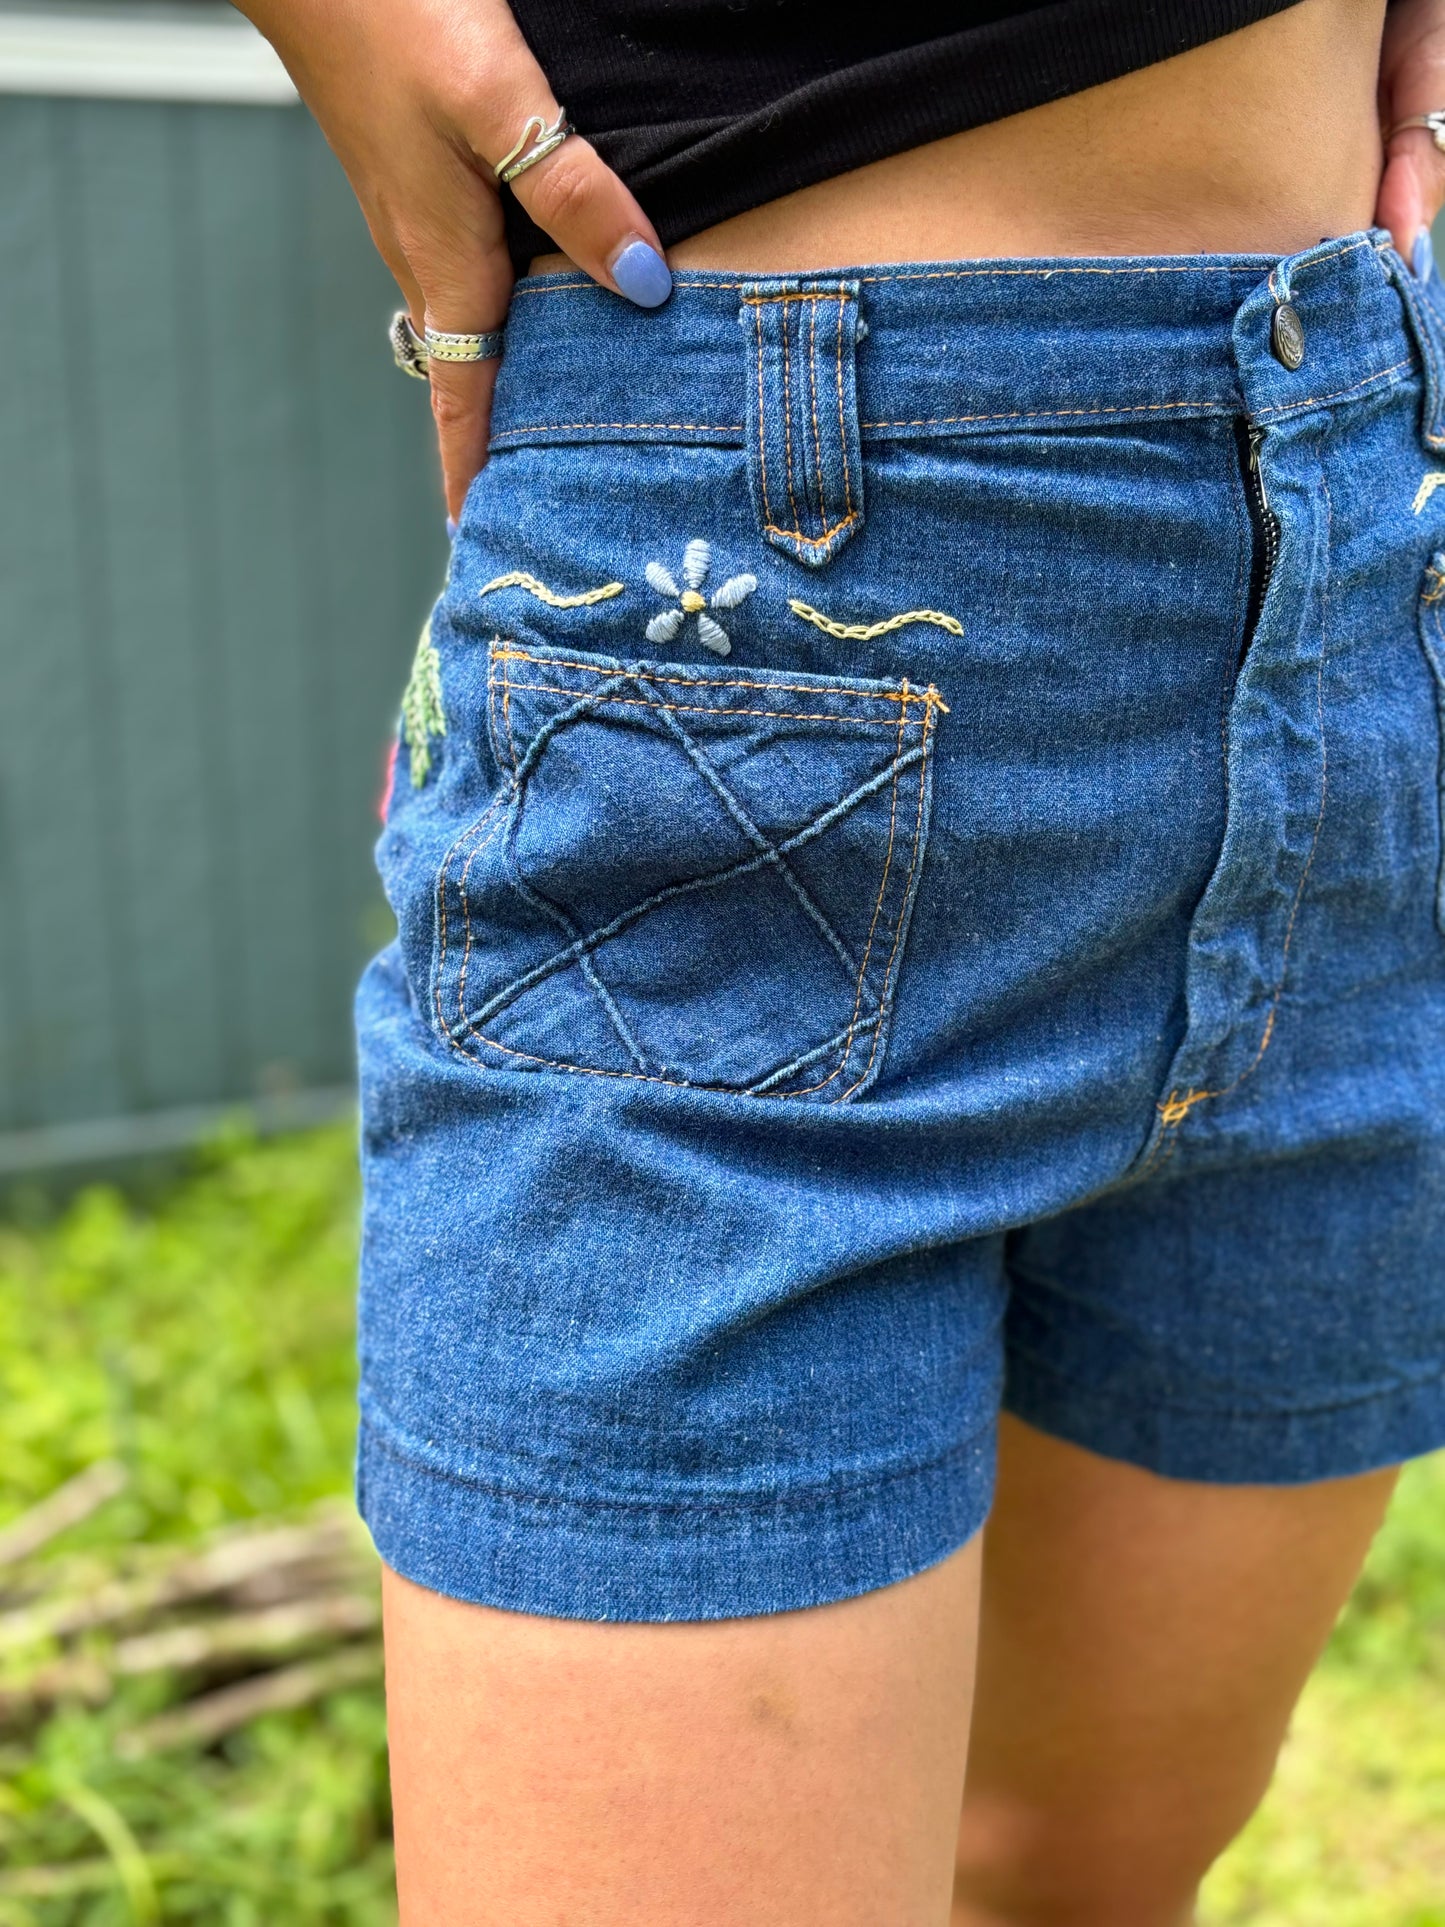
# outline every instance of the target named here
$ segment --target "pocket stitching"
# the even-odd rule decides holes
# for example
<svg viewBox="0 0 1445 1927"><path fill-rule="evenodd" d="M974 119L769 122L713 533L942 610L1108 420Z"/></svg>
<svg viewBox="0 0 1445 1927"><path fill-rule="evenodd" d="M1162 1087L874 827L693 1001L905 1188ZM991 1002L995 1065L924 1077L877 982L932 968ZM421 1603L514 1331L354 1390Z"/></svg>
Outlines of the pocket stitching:
<svg viewBox="0 0 1445 1927"><path fill-rule="evenodd" d="M925 707L935 706L940 700L935 689L916 690L904 685L898 690L866 690L850 684L830 684L816 678L807 684L792 684L779 681L702 676L694 677L662 675L644 668L630 668L620 663L611 667L568 657L543 657L509 646L505 648L494 647L494 660L520 660L543 666L557 666L599 676L609 676L625 673L639 682L650 681L673 686L696 686L714 688L750 688L826 696L832 693L845 700L900 703L905 707L915 704Z"/></svg>
<svg viewBox="0 0 1445 1927"><path fill-rule="evenodd" d="M478 1042L508 1055L569 1072L655 1082L674 1088L715 1091L724 1094L799 1098L825 1088L846 1070L861 1030L873 1030L872 1047L858 1079L830 1102L844 1102L869 1081L890 1011L892 984L920 851L933 715L940 702L936 690L912 691L905 680L898 693L839 689L837 695L850 701L898 702L897 743L893 759L889 836L879 890L855 989L855 1001L840 1063L819 1083L795 1090L772 1092L580 1065L508 1046L487 1035L465 1013L465 989L473 932L466 882L473 864L504 827L505 817L482 836L481 831L500 806L516 795L518 762L508 714L507 733L512 759L512 785L448 849L437 878L440 936L434 1003L446 1043L467 1061L486 1069L485 1060L466 1047L446 1021L442 1009L442 978L447 950L446 884L448 868L469 835L475 838L457 885L467 932L458 986L458 1020ZM912 847L893 929L893 940L874 1012L860 1025L867 972L893 866L904 735L910 725L922 725L918 746L919 788ZM895 727L890 719L747 710L720 705L687 706L651 698L588 697L581 691L522 683L515 686L573 697L590 708L601 702L621 702L667 711L694 707L703 713L757 715L818 723ZM623 673L664 683L710 687L790 688L800 693L814 693L814 686L684 677L649 677L645 671ZM603 667L493 646L493 695L495 663L517 659L559 666L605 677L619 672ZM503 666L503 712L507 715L511 681ZM788 1074L786 1064L757 1082ZM633 908L644 915L655 898ZM922 705L922 716L909 714L914 703Z"/></svg>
<svg viewBox="0 0 1445 1927"><path fill-rule="evenodd" d="M892 866L897 812L898 778L902 753L903 719L906 715L906 708L899 723L899 739L893 767L894 777L891 795L889 835L880 887L860 968L853 1015L849 1025L842 1059L832 1072L818 1084L779 1095L806 1096L824 1088L845 1070L853 1051L868 964ZM872 1064L887 1007L887 988L893 959L890 953L889 967L885 970L874 1031L874 1049L859 1081L835 1101L842 1101L865 1080ZM921 826L922 787L927 764L927 712L920 762L920 798L919 821ZM900 902L898 928L901 932L903 910L908 894L907 881Z"/></svg>
<svg viewBox="0 0 1445 1927"><path fill-rule="evenodd" d="M590 953L600 941L641 918L668 896L685 892L693 888L708 888L727 881L742 870L757 867L766 857L756 855L745 864L734 864L718 873L682 880L618 913L599 929L578 940L517 980L494 993L489 1002L502 1009L511 1007L526 993L562 968ZM824 1087L846 1067L859 1029L882 1024L886 1011L887 971L877 1001L877 1007L863 1024L859 1022L872 938L885 894L891 866L898 780L904 759L919 753L921 769L926 765L926 750L910 751L894 759L890 767L893 780L893 791L890 809L890 841L868 946L858 969L853 1016L845 1032L841 1034L845 1048L841 1061L832 1073L820 1083L795 1092L761 1093L756 1094L790 1096L805 1095ZM648 1079L649 1074L602 1070L573 1064L567 1060L553 1059L515 1050L490 1037L480 1028L478 1018L467 1016L465 990L473 933L470 901L466 893L466 885L473 863L489 846L503 826L499 821L486 837L476 842L467 859L457 884L467 934L458 986L458 1022L466 1026L467 1032L483 1043L562 1068L620 1076L638 1075ZM649 1079L649 1081L678 1082L683 1087L737 1092L739 1087L732 1085L706 1084L690 1080ZM438 885L442 893L443 944L438 966L439 973L444 964L445 950L445 866ZM754 1082L767 1082L789 1073L790 1065L786 1062ZM839 805L837 801L831 803L814 818L815 823ZM450 1040L456 1035L442 1018L442 1029ZM801 835L811 826L804 823L788 840ZM448 863L459 848L462 838L448 854ZM486 820L485 816L473 828L479 831ZM903 902L907 900L909 885L905 883ZM512 995L520 982L522 989L516 996Z"/></svg>
<svg viewBox="0 0 1445 1927"><path fill-rule="evenodd" d="M483 1007L493 1012L508 1007L559 970L592 955L601 944L637 922L660 903L695 890L710 889L763 866L770 856L783 856L787 880L852 978L866 973L866 959L861 969L849 955L845 944L786 862L785 850L770 846L720 869L680 879L615 913L603 924L574 940L493 993ZM917 747L902 753L841 798L832 801L782 839L784 845L797 844L828 817L861 797L888 775L892 777L895 791L902 766L922 753ZM465 886L473 863L491 842L491 835L471 850L457 885L468 933L459 989L458 1021L480 1036L478 1015L468 1016L465 1007L465 979L471 944L471 909ZM765 1082L787 1072L788 1063L766 1074ZM448 864L460 846L460 838L447 855ZM472 828L479 831L486 817ZM444 943L438 967L444 962Z"/></svg>

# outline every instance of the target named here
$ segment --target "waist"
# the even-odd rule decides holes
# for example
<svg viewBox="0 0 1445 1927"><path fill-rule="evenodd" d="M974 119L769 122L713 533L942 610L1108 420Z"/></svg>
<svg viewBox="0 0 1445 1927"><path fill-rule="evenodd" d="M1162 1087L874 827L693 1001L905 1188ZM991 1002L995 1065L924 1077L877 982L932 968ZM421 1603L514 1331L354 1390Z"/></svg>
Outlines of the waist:
<svg viewBox="0 0 1445 1927"><path fill-rule="evenodd" d="M903 151L750 208L668 247L673 266L784 272L837 266L848 261L1257 251L1284 254L1365 226L1372 218L1382 162L1376 96L1383 0L1301 0L1299 4L1190 51L1061 99ZM802 118L784 118L769 131L772 140L791 142L798 174L809 179L816 135ZM533 260L533 272L557 270L566 259L553 253ZM747 179L750 148L735 157L739 176Z"/></svg>
<svg viewBox="0 0 1445 1927"><path fill-rule="evenodd" d="M514 294L494 406L492 446L599 441L742 445L760 391L778 392L802 443L847 399L863 442L1008 432L1013 429L1116 427L1203 415L1246 415L1260 422L1345 399L1403 378L1416 359L1422 296L1382 230L1320 243L1299 254L973 262L871 266L818 276L752 277L705 271L679 272L671 300L657 311L641 312L576 273L528 278ZM1293 309L1304 351L1296 367L1287 366L1273 348L1276 313L1283 303Z"/></svg>

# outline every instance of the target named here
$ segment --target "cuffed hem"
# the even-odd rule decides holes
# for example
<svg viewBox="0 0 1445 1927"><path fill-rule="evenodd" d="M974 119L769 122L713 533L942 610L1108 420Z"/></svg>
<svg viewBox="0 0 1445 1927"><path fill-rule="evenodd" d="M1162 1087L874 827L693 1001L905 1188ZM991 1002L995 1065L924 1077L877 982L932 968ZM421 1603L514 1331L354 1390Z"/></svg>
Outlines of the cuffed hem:
<svg viewBox="0 0 1445 1927"><path fill-rule="evenodd" d="M424 1587L462 1600L535 1615L596 1621L673 1622L747 1617L826 1604L891 1584L940 1562L979 1532L992 1499L996 1442L992 1423L939 1460L868 1483L783 1495L774 1503L628 1503L519 1493L446 1473L417 1461L363 1420L357 1456L357 1501L379 1554L398 1574Z"/></svg>
<svg viewBox="0 0 1445 1927"><path fill-rule="evenodd" d="M1038 1430L1098 1454L1172 1478L1221 1485L1291 1485L1354 1476L1423 1456L1445 1446L1445 1379L1438 1378L1339 1403L1285 1411L1208 1411L1137 1400L1116 1401L1055 1373L1039 1359L1010 1354L1003 1409Z"/></svg>

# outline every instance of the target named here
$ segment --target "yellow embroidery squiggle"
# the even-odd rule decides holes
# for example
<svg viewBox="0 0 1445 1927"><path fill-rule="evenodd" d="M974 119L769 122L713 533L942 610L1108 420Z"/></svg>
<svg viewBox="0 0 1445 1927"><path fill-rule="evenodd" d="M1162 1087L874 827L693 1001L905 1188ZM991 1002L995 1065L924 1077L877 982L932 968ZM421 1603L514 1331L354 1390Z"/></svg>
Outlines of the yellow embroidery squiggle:
<svg viewBox="0 0 1445 1927"><path fill-rule="evenodd" d="M1445 471L1432 471L1425 474L1416 493L1412 506L1412 512L1418 515L1427 504L1435 490L1445 484Z"/></svg>
<svg viewBox="0 0 1445 1927"><path fill-rule="evenodd" d="M569 608L596 604L621 594L625 585L620 582L612 582L580 594L569 596L559 595L527 572L514 571L491 580L478 591L479 597L505 587L518 587L524 589L548 605L559 608Z"/></svg>
<svg viewBox="0 0 1445 1927"><path fill-rule="evenodd" d="M871 639L913 623L931 623L959 636L964 634L962 625L952 616L929 609L911 610L870 625L839 623L828 618L799 599L790 598L788 606L796 614L836 638L864 640Z"/></svg>

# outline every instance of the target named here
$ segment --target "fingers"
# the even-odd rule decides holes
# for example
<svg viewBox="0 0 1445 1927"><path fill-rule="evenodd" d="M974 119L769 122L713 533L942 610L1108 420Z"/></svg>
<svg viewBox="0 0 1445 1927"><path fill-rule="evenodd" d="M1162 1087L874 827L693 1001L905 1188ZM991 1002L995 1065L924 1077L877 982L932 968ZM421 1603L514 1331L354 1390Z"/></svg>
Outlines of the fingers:
<svg viewBox="0 0 1445 1927"><path fill-rule="evenodd" d="M561 111L505 0L416 0L401 9L326 0L243 0L243 6L273 39L351 179L379 249L396 278L415 326L459 333L490 333L504 324L513 281L495 166L536 114L550 128ZM580 268L613 291L645 307L667 299L672 283L657 235L630 192L587 142L574 134L515 178L511 188L528 214ZM459 518L468 485L484 462L496 365L432 361L430 373L448 513Z"/></svg>
<svg viewBox="0 0 1445 1927"><path fill-rule="evenodd" d="M1386 160L1376 205L1376 222L1389 229L1398 252L1421 274L1430 266L1429 228L1445 200L1445 161L1428 128L1401 127L1400 123L1445 108L1445 0L1395 0L1387 11L1382 42L1379 95L1381 120L1386 136Z"/></svg>
<svg viewBox="0 0 1445 1927"><path fill-rule="evenodd" d="M395 207L389 222L405 269L397 276L417 326L458 333L482 333L503 327L514 275L505 248L500 208L494 189L480 178L471 162L440 143L427 154L425 174L392 188ZM429 365L431 405L436 426L448 518L458 521L469 485L485 462L497 362L459 363L434 360Z"/></svg>
<svg viewBox="0 0 1445 1927"><path fill-rule="evenodd" d="M432 413L436 424L449 524L459 523L469 485L485 464L492 398L498 367L496 359L473 364L430 364Z"/></svg>
<svg viewBox="0 0 1445 1927"><path fill-rule="evenodd" d="M584 138L573 133L552 152L514 177L509 187L526 213L584 273L642 307L660 306L671 291L671 280L658 235L631 192ZM494 52L493 84L478 95L476 107L462 121L477 159L490 175L533 116L541 115L544 127L552 127L562 110L538 64L509 14L493 23L491 41Z"/></svg>
<svg viewBox="0 0 1445 1927"><path fill-rule="evenodd" d="M1419 275L1427 272L1430 264L1429 228L1445 199L1445 158L1435 149L1432 137L1423 129L1409 129L1395 135L1391 140L1376 206L1376 222L1390 231L1397 250Z"/></svg>
<svg viewBox="0 0 1445 1927"><path fill-rule="evenodd" d="M672 282L656 232L631 193L586 140L574 134L550 155L514 179L512 190L527 213L585 273L641 307L659 306L670 295Z"/></svg>

